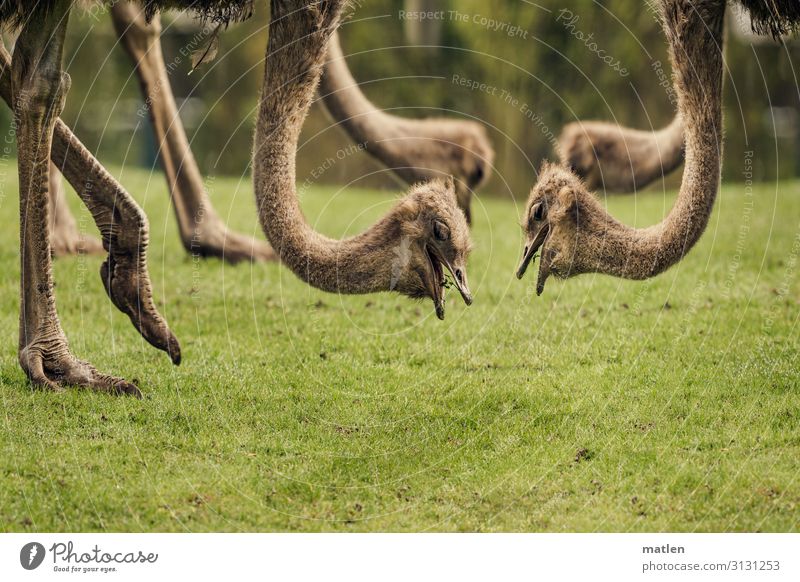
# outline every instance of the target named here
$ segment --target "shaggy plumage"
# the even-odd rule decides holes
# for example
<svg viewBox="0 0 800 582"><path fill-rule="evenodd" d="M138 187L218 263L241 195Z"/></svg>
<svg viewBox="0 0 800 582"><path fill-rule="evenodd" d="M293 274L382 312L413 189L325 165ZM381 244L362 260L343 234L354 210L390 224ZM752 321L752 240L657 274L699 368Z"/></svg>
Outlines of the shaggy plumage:
<svg viewBox="0 0 800 582"><path fill-rule="evenodd" d="M157 11L169 9L190 10L199 15L202 20L209 21L224 25L248 19L253 14L254 0L240 0L236 1L228 0L135 0L145 6L145 11L148 21Z"/></svg>
<svg viewBox="0 0 800 582"><path fill-rule="evenodd" d="M232 22L241 21L250 17L253 12L254 0L133 0L145 8L145 12L149 20L157 11L173 9L192 11L198 15L202 20L226 25ZM0 24L14 28L32 19L36 19L50 10L58 3L65 0L0 0ZM83 0L78 0L78 4L84 4ZM108 0L99 0L108 3L112 3Z"/></svg>
<svg viewBox="0 0 800 582"><path fill-rule="evenodd" d="M793 31L797 31L800 26L800 2L796 0L739 0L751 17L753 32L757 34L770 35L775 38Z"/></svg>

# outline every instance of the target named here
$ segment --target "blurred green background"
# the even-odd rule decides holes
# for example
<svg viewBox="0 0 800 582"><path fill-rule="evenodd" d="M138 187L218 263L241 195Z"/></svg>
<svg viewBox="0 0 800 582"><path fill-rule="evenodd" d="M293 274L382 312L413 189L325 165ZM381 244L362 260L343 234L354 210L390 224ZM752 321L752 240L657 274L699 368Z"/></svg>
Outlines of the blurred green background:
<svg viewBox="0 0 800 582"><path fill-rule="evenodd" d="M495 176L483 192L503 196L525 197L542 159L555 157L552 141L564 124L577 119L603 119L645 129L666 125L674 110L663 84L670 74L663 37L653 12L639 0L553 2L453 0L371 0L356 7L341 33L350 67L365 93L376 105L409 117L441 116L478 118L488 125L497 153ZM171 82L200 167L208 175L241 175L248 172L253 127L267 33L268 2L260 1L253 19L224 31L217 59L189 75L191 60L181 53L200 27L187 16L164 15L164 56L171 69ZM754 180L794 177L800 173L800 129L797 72L793 66L800 52L800 42L752 44L750 39L731 33L726 57L730 70L726 79L726 181L741 181L746 151L752 151ZM70 28L66 66L74 81L64 118L105 163L150 166L156 163L154 144L146 119L137 114L143 104L130 62L117 43L108 15L101 9L75 13ZM299 155L298 180L302 181L323 160L351 142L329 122L320 107L315 107L304 131L307 141ZM363 152L349 155L321 177L320 182L396 188L394 180ZM495 87L494 93L470 89L453 82L454 75ZM435 19L404 18L403 10L440 11ZM7 126L11 115L4 108L1 122ZM667 183L674 186L681 173L677 172ZM501 98L506 94L517 103Z"/></svg>

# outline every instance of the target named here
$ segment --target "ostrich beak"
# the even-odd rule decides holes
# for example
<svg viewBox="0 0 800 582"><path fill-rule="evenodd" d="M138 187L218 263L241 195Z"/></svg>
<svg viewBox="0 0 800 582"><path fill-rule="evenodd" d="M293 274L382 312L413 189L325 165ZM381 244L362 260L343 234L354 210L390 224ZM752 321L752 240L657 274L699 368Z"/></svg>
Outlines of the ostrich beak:
<svg viewBox="0 0 800 582"><path fill-rule="evenodd" d="M529 234L522 258L517 270L516 275L518 279L522 279L529 265L534 258L537 252L545 242L549 231L549 225L545 222L540 226L536 232Z"/></svg>
<svg viewBox="0 0 800 582"><path fill-rule="evenodd" d="M468 285L466 269L465 265L460 261L454 265L444 258L435 246L427 245L426 249L432 270L434 279L432 282L433 290L432 296L436 310L437 317L443 321L445 313L444 302L444 291L445 281L443 267L449 271L452 277L454 283L466 305L471 305L472 301L472 296Z"/></svg>
<svg viewBox="0 0 800 582"><path fill-rule="evenodd" d="M451 274L456 287L461 295L463 300L467 306L471 305L473 300L468 284L467 278L467 274L465 265L459 265L454 268L446 260L442 262Z"/></svg>
<svg viewBox="0 0 800 582"><path fill-rule="evenodd" d="M544 289L545 283L551 272L551 267L553 259L556 253L552 249L544 248L541 255L536 288L537 296L541 295Z"/></svg>

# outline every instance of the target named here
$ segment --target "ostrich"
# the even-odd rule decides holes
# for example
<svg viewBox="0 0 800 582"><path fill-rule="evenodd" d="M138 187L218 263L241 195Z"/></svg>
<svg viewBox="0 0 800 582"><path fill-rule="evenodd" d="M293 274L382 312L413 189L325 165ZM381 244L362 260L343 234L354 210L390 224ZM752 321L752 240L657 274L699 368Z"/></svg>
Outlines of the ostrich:
<svg viewBox="0 0 800 582"><path fill-rule="evenodd" d="M527 202L523 223L527 239L517 275L520 279L537 252L541 249L537 288L540 295L550 274L564 278L584 273L597 272L630 279L646 279L657 275L682 259L700 238L709 220L720 182L722 136L722 111L723 35L726 0L660 0L660 11L674 72L674 83L678 101L678 115L685 129L685 167L682 183L674 206L661 223L647 228L636 229L623 225L606 212L581 179L564 166L545 164ZM779 35L800 24L800 4L791 0L776 0L766 3L755 0L739 0L750 13L755 31Z"/></svg>
<svg viewBox="0 0 800 582"><path fill-rule="evenodd" d="M347 66L337 33L329 42L328 59L320 84L320 93L323 102L330 115L355 142L364 144L366 151L395 172L399 177L409 184L444 175L453 175L456 179L458 202L471 223L470 201L473 191L489 178L494 157L494 152L483 125L473 121L434 118L418 120L396 117L377 109L361 92Z"/></svg>
<svg viewBox="0 0 800 582"><path fill-rule="evenodd" d="M48 78L58 84L53 89L41 78L60 63L60 54L35 54L41 63L47 62L49 69L34 68L30 53L18 58L16 68L26 75L15 78L12 57L0 43L0 95L7 102L16 104L20 199L21 293L19 347L19 362L33 384L57 391L65 384L78 385L105 392L141 396L139 389L132 383L103 373L72 355L58 318L53 290L48 208L49 157L71 183L83 185L78 192L100 230L108 257L101 267L101 277L107 293L115 305L130 318L134 326L150 344L168 353L174 364L180 364L181 350L178 341L155 306L147 267L148 225L146 217L134 200L112 177L54 113L53 108L62 105L64 85L70 82L59 73ZM18 41L17 47L36 47L37 37ZM18 85L17 99L12 99L12 86Z"/></svg>
<svg viewBox="0 0 800 582"><path fill-rule="evenodd" d="M111 4L109 12L121 45L133 63L144 100L148 106L149 117L159 149L158 154L165 176L178 226L181 242L186 251L201 257L217 257L233 264L243 261L261 262L275 260L275 254L266 242L229 230L215 210L205 190L203 179L181 122L161 50L160 36L161 28L159 14L151 14L148 23L142 7L130 2L121 1ZM51 220L51 243L55 256L73 254L103 252L100 243L91 237L80 236L64 199L61 176L56 167L51 167L50 190L51 208L55 208ZM84 186L80 182L71 184L76 190Z"/></svg>
<svg viewBox="0 0 800 582"><path fill-rule="evenodd" d="M162 52L160 40L161 28L159 14L153 14L148 22L140 8L130 2L121 1L113 4L110 11L113 23L121 44L134 66L143 98L148 106L148 112L178 225L181 242L187 252L204 257L219 257L230 263L245 261L259 262L276 260L276 255L266 242L229 230L214 208L205 189L203 177L191 149L176 106Z"/></svg>
<svg viewBox="0 0 800 582"><path fill-rule="evenodd" d="M204 189L203 180L179 116L162 53L160 39L161 27L159 15L154 13L148 23L140 6L121 0L111 5L110 14L121 45L132 61L148 111L171 198L183 246L189 252L203 257L212 256L234 263L241 261L269 261L277 258L267 243L229 230L218 215ZM364 97L345 64L336 32L329 45L329 58L323 75L322 96L329 112L357 142L364 143L367 151L386 164L402 179L411 184L438 176L454 175L459 203L470 221L469 201L472 192L488 178L494 152L483 127L475 122L437 119L413 120L402 119L380 112ZM53 253L57 256L77 253L98 253L104 250L95 238L80 235L64 199L61 176L55 167L51 167L50 183L51 213L51 241Z"/></svg>
<svg viewBox="0 0 800 582"><path fill-rule="evenodd" d="M590 189L603 189L619 192L632 192L644 187L676 169L684 160L684 125L677 114L672 122L664 128L653 132L637 130L601 121L574 122L564 126L558 141L558 152L561 163L583 178L586 187ZM779 16L776 29L770 23L770 8L762 3L752 8L756 10L753 31L746 30L743 21L735 17L730 18L734 34L753 42L758 34L766 34L777 38L790 30L781 24L785 19ZM790 21L799 9L790 4L772 12L786 15ZM732 7L737 12L747 12L751 8L734 3Z"/></svg>
<svg viewBox="0 0 800 582"><path fill-rule="evenodd" d="M586 187L593 190L601 188L618 192L633 192L646 186L676 169L684 161L684 127L679 115L666 127L654 132L643 131L624 127L611 123L595 121L570 123L564 127L558 141L559 156L562 163L583 178Z"/></svg>
<svg viewBox="0 0 800 582"><path fill-rule="evenodd" d="M80 233L75 219L66 203L62 174L51 160L49 171L49 199L50 207L49 234L51 242L51 251L55 257L77 254L100 254L104 252L101 241L91 236ZM10 93L8 105L11 106Z"/></svg>
<svg viewBox="0 0 800 582"><path fill-rule="evenodd" d="M261 224L269 241L284 263L299 277L316 288L336 293L368 293L380 291L396 291L413 298L431 298L440 320L445 316L444 296L445 268L468 306L472 301L467 281L466 260L471 248L469 229L464 214L457 204L454 180L450 177L412 186L408 194L371 228L361 234L345 240L332 240L314 231L305 219L300 209L296 189L295 157L301 128L309 109L322 72L328 41L338 25L345 0L330 0L306 5L288 0L273 0L263 86L255 134L254 159L254 185Z"/></svg>
<svg viewBox="0 0 800 582"><path fill-rule="evenodd" d="M21 28L12 57L0 49L0 93L13 104L17 127L20 196L21 298L18 360L32 384L57 391L69 384L111 393L141 396L139 389L127 380L102 373L73 355L59 321L54 294L48 226L49 217L48 180L50 157L72 183L85 182L79 193L98 226L109 254L100 271L107 293L150 343L168 353L175 364L180 362L180 345L154 306L146 265L147 221L142 211L58 118L71 80L62 70L63 46L72 0L41 0L33 9L23 6L23 0L0 2L0 25ZM444 318L444 269L449 270L467 305L471 300L466 274L466 259L471 246L465 216L457 206L452 178L416 186L390 213L362 235L342 241L332 241L314 232L305 222L296 199L294 157L299 133L320 75L326 42L338 24L345 1L335 0L312 2L277 0L273 2L266 70L255 140L254 181L262 226L280 257L297 275L323 290L352 293L392 290L417 298L431 297L439 317ZM199 0L144 0L148 13L167 8L191 9L210 19L225 22L240 18L251 10L251 1Z"/></svg>

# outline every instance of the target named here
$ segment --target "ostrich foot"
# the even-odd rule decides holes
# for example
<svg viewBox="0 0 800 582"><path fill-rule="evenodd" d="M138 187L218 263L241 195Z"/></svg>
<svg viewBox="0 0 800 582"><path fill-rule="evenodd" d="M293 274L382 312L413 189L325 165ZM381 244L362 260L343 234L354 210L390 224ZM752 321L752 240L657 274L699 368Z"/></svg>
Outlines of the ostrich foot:
<svg viewBox="0 0 800 582"><path fill-rule="evenodd" d="M102 264L100 272L106 292L116 307L128 316L134 326L147 342L168 354L173 364L179 365L181 360L180 344L154 305L152 298L151 286L145 264L140 261L140 257L110 252L107 260Z"/></svg>
<svg viewBox="0 0 800 582"><path fill-rule="evenodd" d="M74 386L114 395L128 395L141 398L142 394L138 387L128 381L102 373L88 363L78 359L70 352L66 339L59 330L54 332L41 334L20 351L19 359L21 366L33 385L57 392L63 391L65 386Z"/></svg>
<svg viewBox="0 0 800 582"><path fill-rule="evenodd" d="M95 237L82 235L73 229L60 227L60 225L56 225L51 231L51 250L54 257L60 257L79 254L94 255L102 254L104 251L101 241Z"/></svg>
<svg viewBox="0 0 800 582"><path fill-rule="evenodd" d="M59 118L55 124L55 135L52 152L53 158L73 185L77 185L76 191L90 211L103 239L103 246L108 252L108 257L101 267L100 272L105 289L115 306L128 316L139 333L153 346L167 352L173 363L178 364L181 358L179 343L154 305L147 267L146 253L149 240L149 228L146 216L130 195L123 189L82 144Z"/></svg>
<svg viewBox="0 0 800 582"><path fill-rule="evenodd" d="M207 224L197 224L190 239L184 241L184 246L188 252L194 256L220 258L231 264L247 261L254 262L278 261L278 256L268 243L228 229L219 219L213 221L206 219Z"/></svg>

